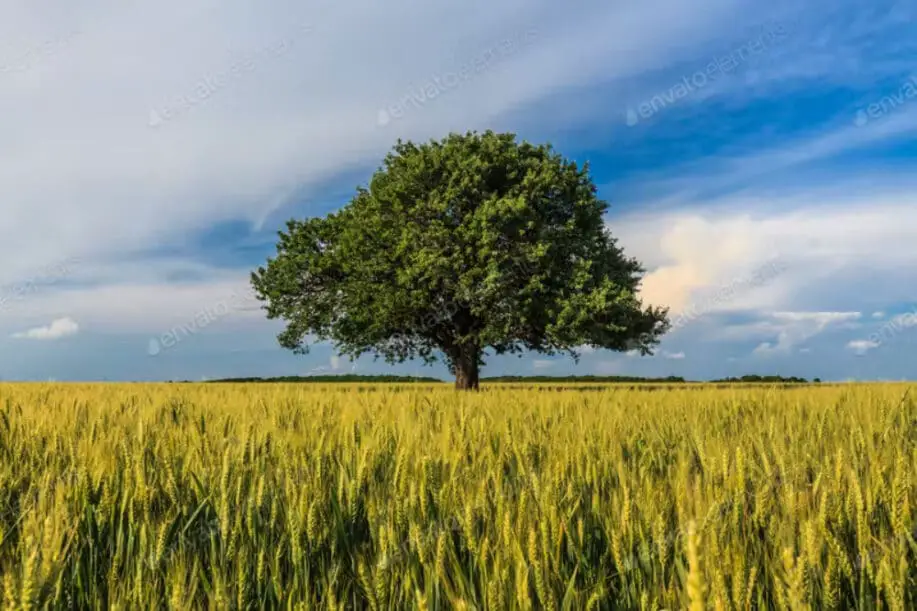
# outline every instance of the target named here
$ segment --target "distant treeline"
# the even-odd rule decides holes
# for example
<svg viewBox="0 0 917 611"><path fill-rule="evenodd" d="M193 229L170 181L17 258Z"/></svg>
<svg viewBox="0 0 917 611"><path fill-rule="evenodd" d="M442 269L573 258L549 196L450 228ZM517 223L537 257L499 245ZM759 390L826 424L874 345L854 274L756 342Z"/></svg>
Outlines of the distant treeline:
<svg viewBox="0 0 917 611"><path fill-rule="evenodd" d="M431 377L402 376L394 375L367 375L344 374L338 375L292 376L265 378L256 377L209 380L210 383L298 383L302 382L311 383L390 383L394 382L403 383L442 383L442 380Z"/></svg>
<svg viewBox="0 0 917 611"><path fill-rule="evenodd" d="M624 376L604 376L587 375L583 376L508 376L486 377L481 378L481 382L502 383L539 383L543 382L550 383L688 383L683 377L670 376L665 378L655 378Z"/></svg>
<svg viewBox="0 0 917 611"><path fill-rule="evenodd" d="M501 376L480 378L482 383L597 383L678 384L701 383L726 384L741 383L761 383L804 384L810 383L806 378L793 377L748 375L700 382L686 380L682 377L674 376L659 378L628 376L597 376L593 375L577 376ZM387 375L369 375L344 374L340 375L290 376L268 378L252 377L209 380L210 383L390 383L445 383L441 379L430 377ZM817 383L822 382L818 377L811 381Z"/></svg>
<svg viewBox="0 0 917 611"><path fill-rule="evenodd" d="M482 378L481 382L487 382L556 383L643 383L656 384L665 383L686 384L693 383L708 384L745 383L799 383L803 384L810 383L807 379L798 377L766 376L750 375L706 381L692 381L676 376L661 378L622 376L599 376L588 375L584 376L505 376ZM818 377L812 381L817 384L821 381Z"/></svg>
<svg viewBox="0 0 917 611"><path fill-rule="evenodd" d="M799 383L804 384L809 383L808 379L796 377L747 375L740 378L733 377L717 380L712 380L711 383ZM820 378L815 378L812 382L817 383L821 382Z"/></svg>

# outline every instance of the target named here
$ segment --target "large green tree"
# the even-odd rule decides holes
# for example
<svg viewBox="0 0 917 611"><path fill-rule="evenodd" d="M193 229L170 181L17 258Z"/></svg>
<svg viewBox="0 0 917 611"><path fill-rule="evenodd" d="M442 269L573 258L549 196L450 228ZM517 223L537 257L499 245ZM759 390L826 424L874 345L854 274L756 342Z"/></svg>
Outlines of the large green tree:
<svg viewBox="0 0 917 611"><path fill-rule="evenodd" d="M285 320L287 326L278 338L282 346L305 353L311 340L332 340L339 355L355 358L370 352L392 363L420 357L428 364L442 357L455 376L457 389L476 389L486 350L499 354L535 351L551 355L565 352L577 360L579 346L649 354L669 325L665 308L644 307L637 294L643 271L639 262L625 255L605 226L606 203L598 198L586 164L581 167L557 154L551 146L517 142L514 134L481 133L453 134L442 140L421 144L399 141L365 189L361 187L348 205L324 218L290 221L280 234L276 255L251 275L257 297L265 302L268 318Z"/></svg>

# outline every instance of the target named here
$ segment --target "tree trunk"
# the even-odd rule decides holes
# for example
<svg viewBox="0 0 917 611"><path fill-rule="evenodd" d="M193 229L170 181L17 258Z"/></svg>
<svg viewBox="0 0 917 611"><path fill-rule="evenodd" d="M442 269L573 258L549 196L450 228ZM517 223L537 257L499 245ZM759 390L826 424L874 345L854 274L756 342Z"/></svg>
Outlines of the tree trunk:
<svg viewBox="0 0 917 611"><path fill-rule="evenodd" d="M453 359L453 366L455 378L455 390L479 390L479 354L477 349L466 348L459 351Z"/></svg>

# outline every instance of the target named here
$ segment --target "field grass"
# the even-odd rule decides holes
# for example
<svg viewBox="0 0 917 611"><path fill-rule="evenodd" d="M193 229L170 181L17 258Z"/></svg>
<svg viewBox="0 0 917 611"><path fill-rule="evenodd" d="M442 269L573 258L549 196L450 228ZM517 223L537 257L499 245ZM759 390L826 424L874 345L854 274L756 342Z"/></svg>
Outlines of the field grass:
<svg viewBox="0 0 917 611"><path fill-rule="evenodd" d="M0 385L0 585L5 608L182 609L196 608L373 609L822 609L917 608L917 390L904 385L645 389L490 386L480 393L459 394L444 385L381 386L224 384L104 385Z"/></svg>

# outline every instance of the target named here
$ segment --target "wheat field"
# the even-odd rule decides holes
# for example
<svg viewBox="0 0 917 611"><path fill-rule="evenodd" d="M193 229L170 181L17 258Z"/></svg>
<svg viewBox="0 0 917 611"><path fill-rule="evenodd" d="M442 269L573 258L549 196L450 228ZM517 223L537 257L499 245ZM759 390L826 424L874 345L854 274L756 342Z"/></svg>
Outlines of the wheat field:
<svg viewBox="0 0 917 611"><path fill-rule="evenodd" d="M445 386L162 384L158 385L0 384L0 572L4 608L173 609L917 609L917 394L904 385L828 385L794 388L673 386L668 388L491 386L478 393L458 393Z"/></svg>

